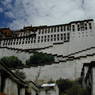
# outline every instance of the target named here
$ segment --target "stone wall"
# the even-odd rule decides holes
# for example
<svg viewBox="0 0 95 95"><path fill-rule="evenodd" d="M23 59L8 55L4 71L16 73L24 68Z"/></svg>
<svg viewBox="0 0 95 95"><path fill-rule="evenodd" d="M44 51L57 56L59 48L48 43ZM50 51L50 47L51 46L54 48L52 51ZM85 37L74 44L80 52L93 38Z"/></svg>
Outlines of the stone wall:
<svg viewBox="0 0 95 95"><path fill-rule="evenodd" d="M17 56L24 64L25 62L30 56L31 54L32 56L32 53L24 52L16 50L13 50L5 48L0 48L0 58L1 58L5 56Z"/></svg>
<svg viewBox="0 0 95 95"><path fill-rule="evenodd" d="M82 64L81 63L77 63L73 61L64 63L56 64L48 65L41 67L41 69L39 79L42 80L52 80L50 79L55 80L62 78L66 78L73 79L80 77L81 67L82 69ZM36 78L38 74L40 67L30 67L32 68L27 68L26 70L26 68L22 70L26 73L27 76L27 79L35 81Z"/></svg>
<svg viewBox="0 0 95 95"><path fill-rule="evenodd" d="M64 62L61 62L61 61L55 64L55 63L51 65L47 65L43 66L39 67L41 66L37 67L25 68L23 70L26 74L27 75L27 79L35 81L35 80L37 76L39 71L40 71L40 75L39 79L41 80L45 80L47 81L52 79L53 80L57 80L61 78L66 78L64 79L68 78L71 79L75 79L80 77L83 64L84 63L88 63L92 61L95 61L95 55L91 56L89 56L77 58L72 60L68 60ZM41 69L41 70L38 69L42 68Z"/></svg>
<svg viewBox="0 0 95 95"><path fill-rule="evenodd" d="M51 65L46 65L41 67L41 73L39 78L43 80L43 79L45 80L49 80L51 79L56 80L60 78L67 78L74 79L80 77L81 67L82 69L82 63L90 62L95 60L95 55L90 56L86 56L87 54L91 54L94 53L94 48L93 48L90 50L81 52L73 55L73 56L77 57L81 56L85 56L86 57L82 57L78 59L72 60L73 61L68 60L65 62L60 62L65 58L59 57L56 56L56 58L58 62L58 63L55 64L55 63ZM30 56L31 55L33 54L31 53L23 52L15 50L12 50L4 48L0 48L0 58L3 56L16 56L23 61L23 64ZM27 79L34 80L35 80L36 75L37 76L39 69L39 67L33 67L29 68L25 68L24 71L26 73L27 77Z"/></svg>

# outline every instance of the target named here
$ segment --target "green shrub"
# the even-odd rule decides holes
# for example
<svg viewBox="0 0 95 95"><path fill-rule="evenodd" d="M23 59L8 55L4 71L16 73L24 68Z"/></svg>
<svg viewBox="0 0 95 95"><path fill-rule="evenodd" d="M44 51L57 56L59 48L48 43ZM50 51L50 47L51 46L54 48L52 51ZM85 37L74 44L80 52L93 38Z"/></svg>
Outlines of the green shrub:
<svg viewBox="0 0 95 95"><path fill-rule="evenodd" d="M46 54L42 53L35 52L32 57L31 55L30 58L26 61L26 65L33 66L40 66L47 65L48 63L48 65L52 63L53 61L54 63L54 57L51 55Z"/></svg>
<svg viewBox="0 0 95 95"><path fill-rule="evenodd" d="M13 69L18 68L25 66L24 65L24 63L23 65L21 60L20 60L15 56L6 56L2 58L1 57L0 62L4 64L9 68L15 68Z"/></svg>
<svg viewBox="0 0 95 95"><path fill-rule="evenodd" d="M86 89L82 88L80 84L80 78L75 80L64 79L60 79L55 82L57 83L59 90L59 95L90 95L90 92Z"/></svg>
<svg viewBox="0 0 95 95"><path fill-rule="evenodd" d="M74 85L74 86L67 90L66 93L68 95L91 95L89 94L88 94L87 90L83 88L82 89L80 85Z"/></svg>

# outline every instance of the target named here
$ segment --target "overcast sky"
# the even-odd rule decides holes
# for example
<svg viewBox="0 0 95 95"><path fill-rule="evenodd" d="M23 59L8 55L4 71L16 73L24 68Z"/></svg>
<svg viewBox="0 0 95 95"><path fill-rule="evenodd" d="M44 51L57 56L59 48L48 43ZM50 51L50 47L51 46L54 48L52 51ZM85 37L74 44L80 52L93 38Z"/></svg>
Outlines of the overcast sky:
<svg viewBox="0 0 95 95"><path fill-rule="evenodd" d="M39 25L47 25L62 24L67 23L74 20L81 20L90 18L94 19L95 17L95 0L0 0L0 27L9 27L13 29L18 29L23 27L24 26L31 25L35 26L34 25L38 26Z"/></svg>

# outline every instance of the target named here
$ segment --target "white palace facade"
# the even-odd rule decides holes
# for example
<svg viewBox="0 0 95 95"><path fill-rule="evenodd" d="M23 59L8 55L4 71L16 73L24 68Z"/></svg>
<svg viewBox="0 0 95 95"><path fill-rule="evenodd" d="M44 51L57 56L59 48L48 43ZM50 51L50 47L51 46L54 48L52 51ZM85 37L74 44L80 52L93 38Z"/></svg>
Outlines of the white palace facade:
<svg viewBox="0 0 95 95"><path fill-rule="evenodd" d="M24 29L13 31L12 33L12 37L4 37L0 39L0 47L3 48L3 47L15 49L30 50L30 51L34 50L38 50L38 51L50 54L54 54L61 55L65 56L70 54L73 53L90 48L95 46L95 26L94 21L93 19L89 19L87 20L77 21L71 22L67 24L56 25L50 26L38 26L33 27L31 26L22 28Z"/></svg>
<svg viewBox="0 0 95 95"><path fill-rule="evenodd" d="M14 31L9 31L11 32L6 34L7 29L5 32L0 32L0 57L5 56L10 56L14 55L18 57L23 61L24 61L30 57L33 53L35 51L41 52L54 55L55 56L55 60L54 64L50 65L43 66L42 71L43 71L41 74L40 79L45 79L45 76L47 80L51 79L56 80L60 78L66 78L74 79L79 78L82 71L86 74L88 75L92 74L93 75L91 83L91 88L92 94L90 95L95 95L95 75L94 77L95 71L89 73L84 72L82 69L84 63L92 63L94 60L94 63L95 65L95 23L93 19L86 19L88 20L74 21L67 24L56 25L48 26L32 26L24 27L23 29ZM35 79L34 72L32 72L36 69L38 70L39 66L38 68L32 68L25 69L25 71L31 71L30 77L32 80L33 76ZM88 76L87 80L89 81L90 79ZM9 37L4 36L5 34L10 36L7 36ZM88 70L92 70L95 66L94 67ZM84 84L84 80L82 80L83 82ZM85 76L82 77L85 78ZM35 73L36 75L36 70ZM86 83L85 84L87 87Z"/></svg>

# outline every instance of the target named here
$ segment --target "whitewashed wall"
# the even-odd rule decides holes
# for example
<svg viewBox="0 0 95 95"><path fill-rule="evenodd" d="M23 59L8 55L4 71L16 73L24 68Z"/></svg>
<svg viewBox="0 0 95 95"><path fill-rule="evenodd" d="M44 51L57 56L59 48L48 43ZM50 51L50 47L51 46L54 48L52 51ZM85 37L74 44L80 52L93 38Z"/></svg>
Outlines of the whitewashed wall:
<svg viewBox="0 0 95 95"><path fill-rule="evenodd" d="M21 60L22 60L23 63L25 63L25 61L29 58L31 57L29 56L33 54L31 53L32 54L28 53L15 50L6 49L5 47L5 49L1 48L0 49L0 58L2 58L4 56L16 56Z"/></svg>
<svg viewBox="0 0 95 95"><path fill-rule="evenodd" d="M78 59L72 62L59 62L59 64L46 65L46 66L41 67L41 72L40 79L46 79L50 80L48 79L53 79L55 80L61 78L59 77L65 78L69 78L73 79L76 77L74 76L79 77L80 75L81 70L82 66L82 63L87 63L95 60L95 55L93 56L89 56L84 58ZM23 52L18 52L13 50L5 49L0 49L0 57L5 56L16 56L24 62L29 58L31 54ZM39 70L39 67L31 67L33 68L24 69L25 73L26 72L28 79L36 80L35 79L35 75L36 77ZM83 53L77 54L74 56L82 55L90 53L94 53L94 49L91 50ZM61 60L62 60L62 58L58 58ZM76 76L75 73L75 71L76 72ZM77 66L76 64L77 62ZM75 70L76 67L76 71Z"/></svg>
<svg viewBox="0 0 95 95"><path fill-rule="evenodd" d="M63 63L57 64L55 64L43 66L41 67L41 71L39 79L44 80L50 80L51 79L56 80L62 78L67 78L74 79L80 77L81 67L82 69L82 64L77 64L76 62L72 61L70 62ZM27 76L27 79L32 80L34 81L36 76L37 76L37 75L39 71L39 67L30 67L32 68L27 69L29 68L25 69L22 70L26 73Z"/></svg>
<svg viewBox="0 0 95 95"><path fill-rule="evenodd" d="M41 67L41 71L39 79L46 80L50 80L51 79L56 80L60 78L67 78L74 79L80 77L81 71L83 64L84 63L90 63L91 61L95 61L95 55L93 56L89 56L78 59L76 59L72 61L63 62L59 62L59 64L55 64L42 66ZM35 78L37 75L39 71L39 69L40 67L30 67L32 68L27 69L29 68L25 69L22 70L25 72L26 72L27 78L30 79L35 80Z"/></svg>
<svg viewBox="0 0 95 95"><path fill-rule="evenodd" d="M17 84L11 80L12 79L7 78L5 84L4 93L8 95L18 95L18 91Z"/></svg>

